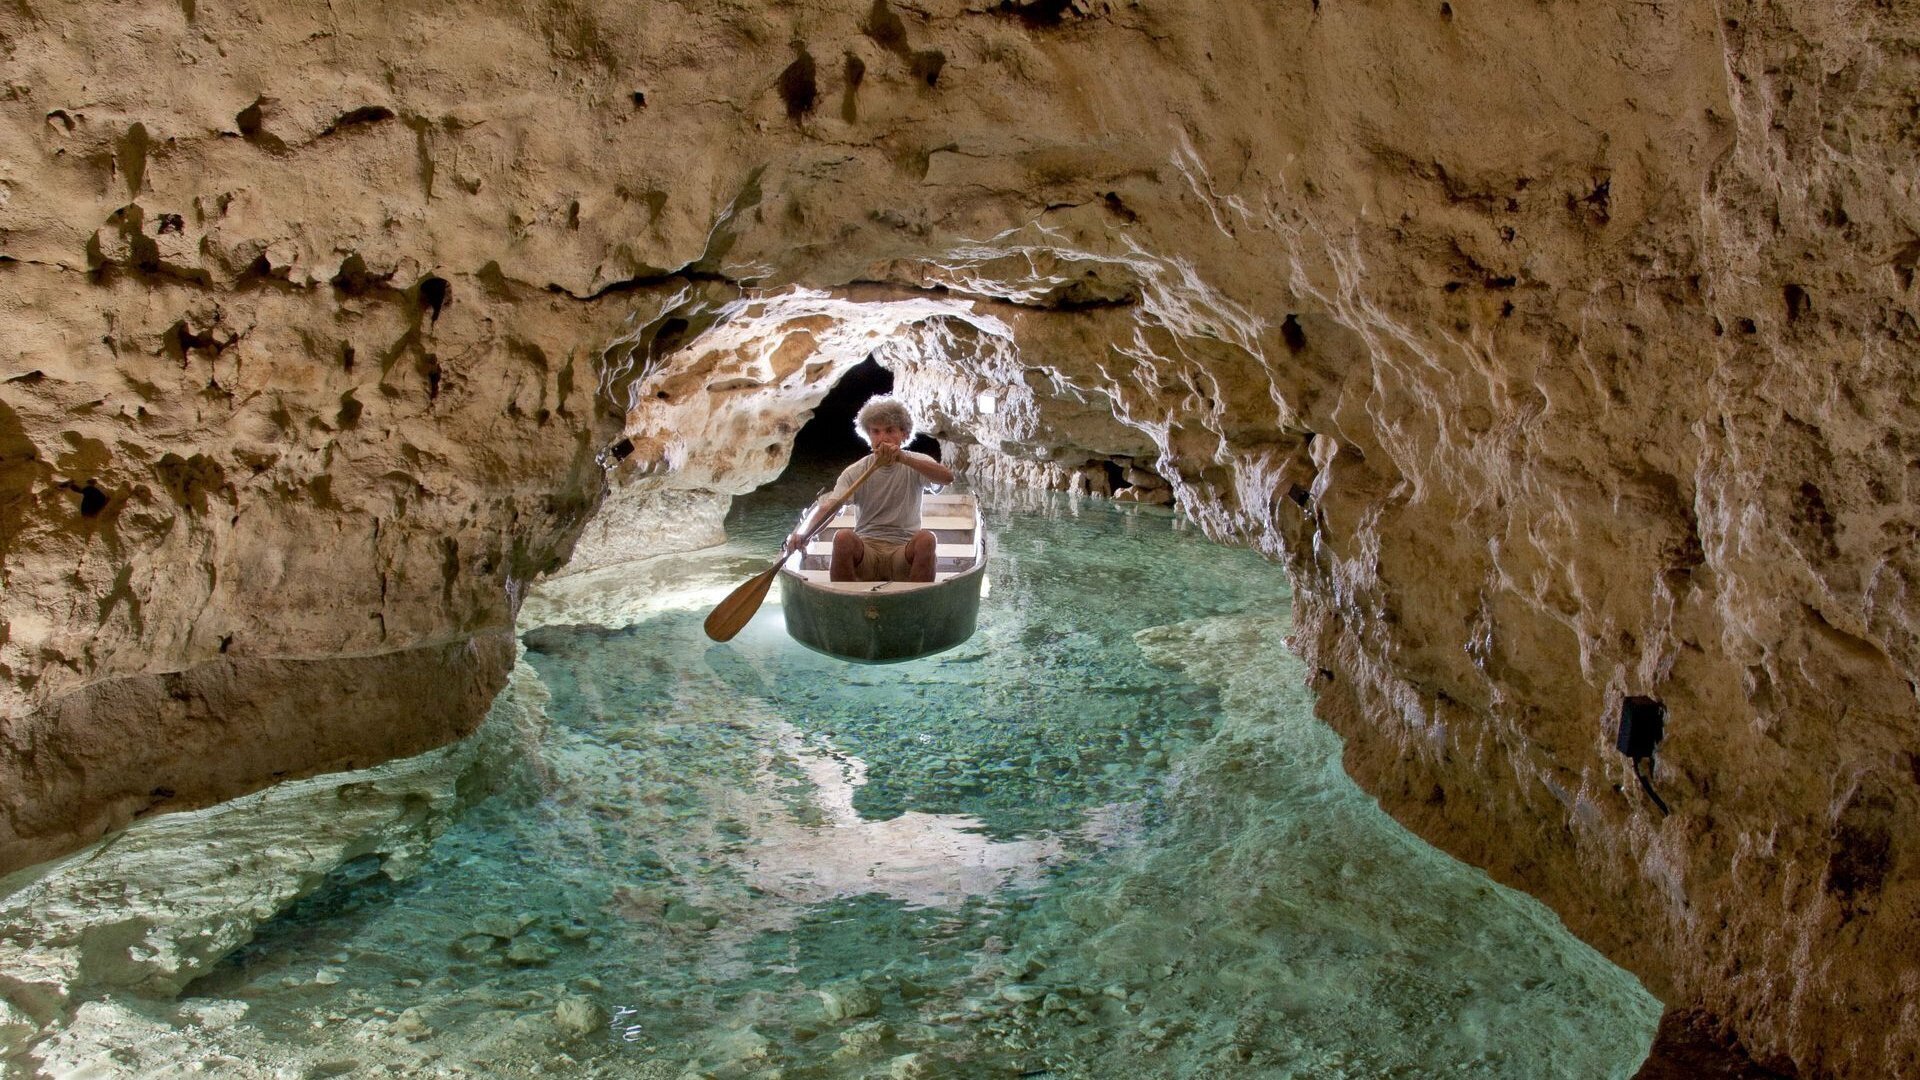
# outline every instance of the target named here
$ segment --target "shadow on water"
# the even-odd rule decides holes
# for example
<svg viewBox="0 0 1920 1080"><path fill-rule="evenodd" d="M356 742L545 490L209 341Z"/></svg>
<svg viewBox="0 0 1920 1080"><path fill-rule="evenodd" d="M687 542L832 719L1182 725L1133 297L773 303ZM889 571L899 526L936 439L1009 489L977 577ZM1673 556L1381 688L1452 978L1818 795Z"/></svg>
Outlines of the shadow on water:
<svg viewBox="0 0 1920 1080"><path fill-rule="evenodd" d="M790 642L771 603L732 644L707 642L695 603L619 627L548 625L524 634L525 658L549 694L547 730L505 794L481 803L443 837L422 872L397 886L363 863L269 925L192 993L251 1002L250 1024L311 1039L315 1016L370 1010L369 1030L475 1067L616 1076L815 1077L912 1076L1606 1077L1631 1075L1660 1011L1639 986L1567 935L1548 912L1419 843L1390 821L1339 772L1337 740L1312 718L1298 665L1284 651L1289 601L1282 573L1248 552L1199 547L1173 516L1028 495L991 504L991 586L975 638L940 656L880 668L843 665ZM818 468L737 502L729 535L769 550L834 470ZM569 1007L593 1021L557 1035L544 1017Z"/></svg>

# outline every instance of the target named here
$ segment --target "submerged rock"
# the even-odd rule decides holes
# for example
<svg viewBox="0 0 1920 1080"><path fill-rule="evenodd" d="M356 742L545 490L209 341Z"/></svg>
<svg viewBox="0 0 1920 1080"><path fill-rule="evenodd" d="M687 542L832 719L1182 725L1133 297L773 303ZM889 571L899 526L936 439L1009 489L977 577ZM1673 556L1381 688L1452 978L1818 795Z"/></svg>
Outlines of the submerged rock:
<svg viewBox="0 0 1920 1080"><path fill-rule="evenodd" d="M493 936L485 934L470 934L459 938L449 948L455 955L464 959L475 959L491 951L498 942Z"/></svg>
<svg viewBox="0 0 1920 1080"><path fill-rule="evenodd" d="M215 1031L228 1027L245 1017L249 1009L248 1003L240 1001L191 1001L181 1006L182 1015L205 1029Z"/></svg>
<svg viewBox="0 0 1920 1080"><path fill-rule="evenodd" d="M656 918L665 913L672 899L667 890L658 886L641 888L622 886L614 891L614 901L619 911L637 918L647 919Z"/></svg>
<svg viewBox="0 0 1920 1080"><path fill-rule="evenodd" d="M563 920L552 923L553 932L563 940L576 943L588 940L593 935L593 928L580 920Z"/></svg>
<svg viewBox="0 0 1920 1080"><path fill-rule="evenodd" d="M514 942L507 951L506 958L511 965L522 967L539 966L547 963L558 953L556 949L533 941L522 939Z"/></svg>
<svg viewBox="0 0 1920 1080"><path fill-rule="evenodd" d="M718 913L703 907L680 900L674 900L668 904L663 915L664 921L670 925L700 932L706 932L715 929L721 920Z"/></svg>
<svg viewBox="0 0 1920 1080"><path fill-rule="evenodd" d="M476 918L471 925L471 934L486 935L503 941L513 939L523 927L524 923L511 917L497 914L490 914Z"/></svg>
<svg viewBox="0 0 1920 1080"><path fill-rule="evenodd" d="M1047 990L1043 987L1025 984L1010 984L1000 988L999 995L1001 999L1013 1004L1022 1005L1042 1000L1047 994Z"/></svg>
<svg viewBox="0 0 1920 1080"><path fill-rule="evenodd" d="M396 1034L407 1039L416 1041L434 1034L435 1028L426 1009L420 1005L403 1010L390 1029Z"/></svg>
<svg viewBox="0 0 1920 1080"><path fill-rule="evenodd" d="M883 1022L871 1021L856 1026L842 1033L837 1047L831 1056L837 1060L846 1061L872 1054L893 1037L893 1029Z"/></svg>
<svg viewBox="0 0 1920 1080"><path fill-rule="evenodd" d="M856 981L850 981L823 987L815 991L820 1001L824 1016L832 1022L870 1016L878 1012L882 1004L882 995L870 986Z"/></svg>
<svg viewBox="0 0 1920 1080"><path fill-rule="evenodd" d="M772 1041L752 1027L748 1026L725 1034L713 1040L710 1046L714 1054L724 1061L737 1063L765 1060L772 1050Z"/></svg>
<svg viewBox="0 0 1920 1080"><path fill-rule="evenodd" d="M555 1028L565 1036L580 1037L596 1032L609 1022L609 1015L605 1009L590 998L578 995L563 997L556 1005L552 1014Z"/></svg>
<svg viewBox="0 0 1920 1080"><path fill-rule="evenodd" d="M930 1080L940 1074L937 1060L926 1053L914 1052L895 1057L888 1063L886 1076L891 1080Z"/></svg>

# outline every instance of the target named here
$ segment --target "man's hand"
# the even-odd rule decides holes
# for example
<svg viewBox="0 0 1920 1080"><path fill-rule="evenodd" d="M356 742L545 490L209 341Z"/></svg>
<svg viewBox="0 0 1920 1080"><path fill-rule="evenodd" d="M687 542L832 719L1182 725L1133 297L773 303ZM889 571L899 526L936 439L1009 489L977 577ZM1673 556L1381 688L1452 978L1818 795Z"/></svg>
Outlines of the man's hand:
<svg viewBox="0 0 1920 1080"><path fill-rule="evenodd" d="M875 446L873 451L878 466L887 466L895 463L901 459L902 449L898 445L880 444Z"/></svg>

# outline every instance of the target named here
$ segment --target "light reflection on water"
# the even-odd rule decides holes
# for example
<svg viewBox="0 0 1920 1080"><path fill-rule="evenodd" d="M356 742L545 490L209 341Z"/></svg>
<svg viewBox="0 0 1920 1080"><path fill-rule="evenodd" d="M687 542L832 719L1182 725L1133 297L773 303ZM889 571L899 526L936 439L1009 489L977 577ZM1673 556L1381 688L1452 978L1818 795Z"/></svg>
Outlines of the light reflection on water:
<svg viewBox="0 0 1920 1080"><path fill-rule="evenodd" d="M908 810L890 819L866 820L854 808L854 793L867 779L868 765L856 756L835 753L807 740L799 729L779 721L774 745L745 798L721 794L714 805L737 818L749 819L748 850L736 865L748 889L758 889L796 911L835 899L869 893L901 901L909 907L955 906L970 896L986 896L1004 888L1038 885L1042 866L1061 857L1062 845L1052 838L996 841L981 831L979 818ZM772 763L778 761L799 769L806 787L808 815L786 812L769 797L779 780Z"/></svg>
<svg viewBox="0 0 1920 1080"><path fill-rule="evenodd" d="M1297 668L1281 647L1288 600L1282 573L1250 553L1202 548L1169 516L1026 496L991 507L993 585L975 639L941 656L882 668L841 665L786 640L773 603L729 646L701 638L702 605L663 603L631 625L550 625L526 632L527 659L551 693L549 730L508 791L481 804L440 841L430 865L403 885L366 880L310 898L192 990L202 1000L248 1002L247 1025L272 1038L317 1044L330 1037L325 1017L361 1018L359 1040L407 1042L419 1068L618 1076L813 1077L916 1076L1598 1077L1631 1075L1660 1009L1632 980L1568 937L1548 913L1408 837L1337 770L1338 741L1311 718ZM798 482L745 501L728 528L745 551L771 551L814 485ZM544 1020L566 998L587 998L599 1011L595 1033L571 1038ZM286 974L335 962L342 980L320 992ZM430 1017L425 1035L390 1020L407 1008ZM508 937L474 932L485 918L509 920Z"/></svg>

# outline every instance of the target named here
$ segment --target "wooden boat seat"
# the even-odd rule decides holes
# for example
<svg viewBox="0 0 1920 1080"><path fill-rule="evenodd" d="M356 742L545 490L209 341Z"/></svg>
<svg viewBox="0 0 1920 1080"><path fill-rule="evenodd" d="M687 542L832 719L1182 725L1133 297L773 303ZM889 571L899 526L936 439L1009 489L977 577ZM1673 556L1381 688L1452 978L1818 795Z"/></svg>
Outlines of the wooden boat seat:
<svg viewBox="0 0 1920 1080"><path fill-rule="evenodd" d="M935 571L952 571L956 572L971 568L977 560L974 552L969 548L957 556L942 556L937 558ZM809 570L825 570L829 568L831 560L830 552L812 551L804 555L795 568Z"/></svg>
<svg viewBox="0 0 1920 1080"><path fill-rule="evenodd" d="M974 546L970 543L938 543L936 547L936 557L941 558L965 558L974 555ZM808 556L832 556L832 541L815 539L808 544L806 551Z"/></svg>
<svg viewBox="0 0 1920 1080"><path fill-rule="evenodd" d="M920 589L949 580L956 576L960 571L937 572L933 582L836 582L831 580L827 570L804 569L797 572L814 585L837 592L856 593L877 592L896 593Z"/></svg>
<svg viewBox="0 0 1920 1080"><path fill-rule="evenodd" d="M932 514L922 513L921 528L937 531L960 531L971 532L975 520L970 516L964 515ZM822 531L853 527L856 521L851 514L843 513L833 518L824 526Z"/></svg>

